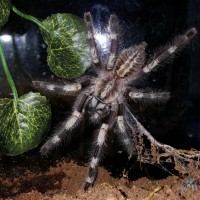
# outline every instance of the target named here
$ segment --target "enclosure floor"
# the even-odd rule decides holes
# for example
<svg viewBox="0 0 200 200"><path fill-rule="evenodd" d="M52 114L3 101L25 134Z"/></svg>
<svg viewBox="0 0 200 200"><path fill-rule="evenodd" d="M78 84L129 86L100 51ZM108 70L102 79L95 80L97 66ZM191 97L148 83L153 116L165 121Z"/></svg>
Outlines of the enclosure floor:
<svg viewBox="0 0 200 200"><path fill-rule="evenodd" d="M162 200L169 199L167 200L186 199L190 200L195 199L199 199L200 193L199 188L194 191L188 188L183 189L183 179L170 175L165 178L155 180L153 177L141 177L135 180L129 180L126 178L115 178L105 169L101 167L99 171L99 174L94 186L86 192L82 191L81 187L87 170L86 166L78 164L71 160L67 160L63 158L54 163L49 166L43 167L40 166L41 164L34 160L25 165L21 161L13 160L3 160L1 164L0 191L1 199L30 200L48 200L52 199L59 200L69 199L106 200L119 200L123 199L150 200L148 199ZM197 169L195 176L200 178L200 171ZM22 160L26 162L26 159Z"/></svg>

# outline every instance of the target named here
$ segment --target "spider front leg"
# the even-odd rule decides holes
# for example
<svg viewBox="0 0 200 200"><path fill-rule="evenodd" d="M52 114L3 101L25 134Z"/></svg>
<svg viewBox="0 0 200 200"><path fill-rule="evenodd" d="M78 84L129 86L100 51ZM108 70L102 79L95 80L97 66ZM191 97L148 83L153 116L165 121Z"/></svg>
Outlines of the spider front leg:
<svg viewBox="0 0 200 200"><path fill-rule="evenodd" d="M148 73L152 71L157 66L163 62L168 60L171 58L185 46L189 43L190 39L192 39L197 33L197 32L196 28L191 28L193 29L189 29L185 34L181 35L174 39L174 40L171 45L166 45L168 46L163 47L157 52L155 54L152 60L148 62L148 64L143 68L143 72L146 73Z"/></svg>
<svg viewBox="0 0 200 200"><path fill-rule="evenodd" d="M117 51L117 34L118 24L118 20L116 15L111 15L109 21L108 31L110 35L111 42L110 47L110 52L107 65L107 69L109 70L113 69L115 62Z"/></svg>
<svg viewBox="0 0 200 200"><path fill-rule="evenodd" d="M90 83L91 82L89 78L85 78L81 80L80 80L75 83L62 84L62 85L54 83L52 83L41 81L32 81L32 84L34 88L43 93L48 95L48 94L52 95L51 94L58 96L65 95L70 95L78 92L81 91L82 88L88 86Z"/></svg>
<svg viewBox="0 0 200 200"><path fill-rule="evenodd" d="M94 64L99 68L101 67L101 65L99 57L97 48L96 43L94 36L94 33L93 20L90 12L86 12L85 14L84 12L84 18L86 26L87 32L88 41L90 46L90 48L92 59Z"/></svg>
<svg viewBox="0 0 200 200"><path fill-rule="evenodd" d="M98 134L95 142L95 146L93 151L92 158L90 162L85 183L83 185L83 189L86 190L91 186L92 186L97 176L98 170L98 166L101 158L103 154L103 151L105 144L108 131L113 125L116 117L116 109L111 108L111 111L106 121L101 126L98 132Z"/></svg>
<svg viewBox="0 0 200 200"><path fill-rule="evenodd" d="M42 147L41 146L40 153L43 155L45 155L55 147L59 145L62 141L64 137L66 137L67 132L72 130L78 125L81 120L84 113L84 110L87 105L89 100L90 100L90 97L88 93L85 93L79 97L77 103L76 101L75 106L73 112L69 118L65 121L64 121L62 125L56 133L51 136L50 139L47 140Z"/></svg>

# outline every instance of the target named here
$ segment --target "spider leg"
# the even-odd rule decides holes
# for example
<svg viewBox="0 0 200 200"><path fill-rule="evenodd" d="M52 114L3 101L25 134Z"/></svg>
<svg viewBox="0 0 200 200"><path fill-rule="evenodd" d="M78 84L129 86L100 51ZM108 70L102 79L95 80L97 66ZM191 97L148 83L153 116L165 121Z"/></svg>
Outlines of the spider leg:
<svg viewBox="0 0 200 200"><path fill-rule="evenodd" d="M168 60L171 58L185 46L189 43L190 39L192 39L197 33L197 32L196 28L190 28L185 34L181 35L174 39L174 40L171 45L168 45L162 48L162 51L158 51L157 54L156 52L152 60L148 62L148 64L142 69L143 71L143 73L147 73L151 72L154 68L163 62Z"/></svg>
<svg viewBox="0 0 200 200"><path fill-rule="evenodd" d="M175 152L176 150L176 149L169 145L161 143L154 138L144 127L136 118L132 112L130 112L130 111L126 106L125 110L126 108L126 114L130 115L129 116L128 124L133 131L131 132L135 133L135 132L139 133L140 137L144 135L145 135L150 142L151 144L155 144L156 145L160 148L165 150L167 152Z"/></svg>
<svg viewBox="0 0 200 200"><path fill-rule="evenodd" d="M99 57L97 48L96 43L94 36L94 33L93 20L90 12L86 12L85 14L84 12L84 18L87 30L87 34L88 40L90 47L91 54L92 58L94 64L99 68L101 67L101 65Z"/></svg>
<svg viewBox="0 0 200 200"><path fill-rule="evenodd" d="M139 100L140 101L150 102L152 101L163 102L167 101L170 97L170 92L147 92L143 91L133 90L128 93L129 97L135 101Z"/></svg>
<svg viewBox="0 0 200 200"><path fill-rule="evenodd" d="M129 135L126 127L127 125L125 123L125 115L124 104L120 103L119 106L117 119L117 123L118 133L119 131L118 135L119 139L122 143L129 156L129 158L133 156L135 152L135 150L132 139Z"/></svg>
<svg viewBox="0 0 200 200"><path fill-rule="evenodd" d="M105 144L108 131L110 127L112 127L114 119L116 118L116 111L114 108L110 113L105 123L102 124L98 132L98 135L95 142L95 145L91 161L90 160L89 168L88 170L86 179L83 185L83 189L86 190L91 186L92 186L97 176L98 171L98 167L100 160L101 156L103 155L103 151Z"/></svg>
<svg viewBox="0 0 200 200"><path fill-rule="evenodd" d="M136 132L142 135L146 135L148 137L146 138L151 138L150 142L151 141L155 141L155 139L153 137L136 118L132 112L126 107L125 106L125 110L128 120L127 122L130 128L134 130L134 132Z"/></svg>
<svg viewBox="0 0 200 200"><path fill-rule="evenodd" d="M68 95L73 94L80 91L82 88L88 86L90 83L91 82L90 79L86 78L86 79L81 80L75 83L61 84L63 85L52 83L50 83L42 81L32 81L32 84L34 88L43 93L48 94L52 94L57 96L64 95Z"/></svg>
<svg viewBox="0 0 200 200"><path fill-rule="evenodd" d="M110 35L111 41L110 54L108 59L107 68L109 70L113 69L115 62L117 51L117 34L118 24L118 20L116 15L111 15L109 20L108 31Z"/></svg>
<svg viewBox="0 0 200 200"><path fill-rule="evenodd" d="M70 117L65 121L63 123L59 130L48 139L43 145L40 150L41 155L45 155L55 147L60 144L62 140L67 133L69 131L73 129L78 125L81 120L84 113L84 110L87 105L90 98L89 94L85 93L80 97L81 101L80 101L76 103L73 111Z"/></svg>

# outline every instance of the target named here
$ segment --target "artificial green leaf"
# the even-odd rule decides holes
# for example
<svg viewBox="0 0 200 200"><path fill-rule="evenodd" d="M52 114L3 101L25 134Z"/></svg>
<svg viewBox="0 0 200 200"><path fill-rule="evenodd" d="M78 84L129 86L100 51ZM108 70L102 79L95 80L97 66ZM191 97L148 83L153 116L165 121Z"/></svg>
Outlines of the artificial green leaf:
<svg viewBox="0 0 200 200"><path fill-rule="evenodd" d="M65 78L74 78L79 76L83 74L85 70L89 67L91 62L90 60L90 56L85 29L84 21L76 16L71 14L63 13L65 14L56 14L52 15L43 21L42 23L48 31L48 32L41 28L41 32L45 41L48 46L47 53L48 51L48 64L53 73L60 77Z"/></svg>
<svg viewBox="0 0 200 200"><path fill-rule="evenodd" d="M8 18L10 14L11 4L11 0L0 0L0 27L2 27L8 20Z"/></svg>
<svg viewBox="0 0 200 200"><path fill-rule="evenodd" d="M42 96L38 93L33 93L31 92L27 94L20 97L16 103L13 99L0 99L0 152L4 154L13 156L21 154L38 146L41 142L44 136L44 133L48 130L50 123L51 115L51 111L50 106L47 101L46 97Z"/></svg>

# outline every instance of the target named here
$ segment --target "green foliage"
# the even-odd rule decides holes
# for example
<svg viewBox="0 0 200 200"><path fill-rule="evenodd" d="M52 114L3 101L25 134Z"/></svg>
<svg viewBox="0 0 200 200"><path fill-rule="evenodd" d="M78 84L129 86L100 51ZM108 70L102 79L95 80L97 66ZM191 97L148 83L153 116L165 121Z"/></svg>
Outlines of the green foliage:
<svg viewBox="0 0 200 200"><path fill-rule="evenodd" d="M2 27L8 20L8 18L10 14L11 4L11 0L0 0L0 27Z"/></svg>
<svg viewBox="0 0 200 200"><path fill-rule="evenodd" d="M27 94L20 97L16 102L12 99L0 99L0 151L4 154L13 156L21 154L38 146L41 142L44 136L44 133L48 130L50 123L51 115L51 111L50 106L47 101L46 97L42 96L38 93L33 93L31 92Z"/></svg>
<svg viewBox="0 0 200 200"><path fill-rule="evenodd" d="M52 15L43 21L42 23L45 29L41 28L40 29L44 39L48 46L48 64L53 73L60 77L65 78L74 78L79 76L83 74L86 69L90 66L89 48L88 46L84 23L81 19L74 15L65 13L63 14L56 14ZM48 32L44 29L50 30Z"/></svg>
<svg viewBox="0 0 200 200"><path fill-rule="evenodd" d="M38 146L44 137L44 133L48 130L51 118L51 110L46 98L38 93L29 93L18 98L17 90L7 65L2 46L0 42L0 55L4 71L9 85L13 94L14 99L0 99L0 153L7 155L13 156L21 154ZM32 16L23 13L12 5L12 10L17 14L24 18L32 21L38 25L41 31L43 37L48 46L48 64L53 73L60 77L67 78L74 78L83 74L85 70L89 67L91 63L84 22L77 17L71 14L55 14L49 17L42 22ZM1 0L0 5L0 26L3 26L7 22L10 12L11 4L11 0Z"/></svg>

